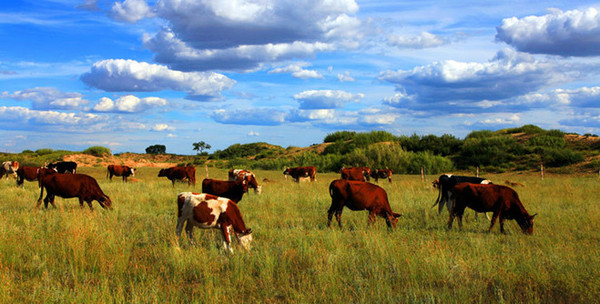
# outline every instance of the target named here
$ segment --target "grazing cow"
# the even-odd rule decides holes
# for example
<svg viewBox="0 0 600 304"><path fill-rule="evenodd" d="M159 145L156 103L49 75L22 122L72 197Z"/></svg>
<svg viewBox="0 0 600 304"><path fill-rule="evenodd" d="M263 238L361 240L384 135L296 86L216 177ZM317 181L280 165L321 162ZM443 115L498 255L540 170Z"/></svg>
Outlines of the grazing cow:
<svg viewBox="0 0 600 304"><path fill-rule="evenodd" d="M385 169L375 169L373 172L372 170L370 176L375 179L376 182L378 182L378 179L386 179L386 177L391 184L392 180L392 170L387 168Z"/></svg>
<svg viewBox="0 0 600 304"><path fill-rule="evenodd" d="M39 167L21 166L17 171L17 176L16 183L17 181L17 186L21 186L24 187L24 182L25 180L33 182L34 181L38 180L38 176L41 170L42 174L49 174L56 173L56 170L52 169L48 169L43 167Z"/></svg>
<svg viewBox="0 0 600 304"><path fill-rule="evenodd" d="M252 239L251 229L246 227L240 211L237 205L229 199L208 194L201 194L189 192L182 192L177 196L178 212L178 219L176 229L178 240L180 240L184 223L188 222L185 227L190 243L193 244L193 229L196 227L207 229L212 228L221 230L223 239L223 245L225 250L233 253L231 245L231 229L232 229L242 247L249 251Z"/></svg>
<svg viewBox="0 0 600 304"><path fill-rule="evenodd" d="M358 181L368 181L370 178L370 168L366 167L351 167L349 168L342 168L340 171L341 175L341 179L351 180Z"/></svg>
<svg viewBox="0 0 600 304"><path fill-rule="evenodd" d="M55 196L66 198L71 198L78 197L80 206L83 207L84 200L92 211L93 210L92 201L95 200L104 208L112 209L112 203L109 197L102 191L97 182L93 177L83 174L51 174L47 175L40 172L38 177L41 189L40 195L37 203L36 208L41 205L44 189L46 187L47 194L44 200L45 207L48 208L48 203L51 203L55 208L54 200Z"/></svg>
<svg viewBox="0 0 600 304"><path fill-rule="evenodd" d="M72 161L59 161L61 162L57 162L46 165L48 169L54 169L59 173L63 174L68 172L69 173L74 174L76 173L77 163Z"/></svg>
<svg viewBox="0 0 600 304"><path fill-rule="evenodd" d="M108 165L107 168L107 177L109 177L109 180L112 181L112 177L115 176L122 176L123 182L127 182L127 178L130 176L135 176L135 169L128 166L116 165Z"/></svg>
<svg viewBox="0 0 600 304"><path fill-rule="evenodd" d="M462 230L462 218L465 208L468 207L478 212L494 212L489 229L490 233L497 219L499 218L501 233L505 233L504 228L504 219L514 219L525 234L533 234L533 220L536 214L530 216L523 206L516 192L512 189L506 186L489 184L481 184L459 183L451 189L454 208L449 218L448 227L450 230L455 215L459 220L459 226Z"/></svg>
<svg viewBox="0 0 600 304"><path fill-rule="evenodd" d="M260 194L262 190L262 186L259 186L256 177L254 173L250 171L242 169L232 169L228 171L228 175L229 181L241 180L245 178L247 179L249 188L253 188L255 193Z"/></svg>
<svg viewBox="0 0 600 304"><path fill-rule="evenodd" d="M340 228L342 227L341 218L344 205L353 211L365 210L369 210L369 216L368 225L374 224L377 215L384 218L388 227L395 228L400 214L392 212L388 199L386 191L382 188L376 185L370 183L359 181L353 181L341 179L332 181L329 188L329 192L332 199L331 205L328 211L328 227L330 226L334 212Z"/></svg>
<svg viewBox="0 0 600 304"><path fill-rule="evenodd" d="M188 179L188 186L192 183L195 187L195 171L196 171L194 166L187 166L185 167L178 166L165 169L161 169L159 172L158 177L166 177L171 180L174 188L175 180L181 180Z"/></svg>
<svg viewBox="0 0 600 304"><path fill-rule="evenodd" d="M19 167L19 162L17 161L7 161L2 163L0 167L0 178L4 177L5 174L7 178L7 180L9 175L17 176L16 173Z"/></svg>
<svg viewBox="0 0 600 304"><path fill-rule="evenodd" d="M460 176L448 174L444 174L439 177L440 178L432 183L434 188L438 188L439 190L438 196L433 206L438 205L438 211L440 214L445 203L449 212L452 213L453 207L451 203L451 193L450 191L456 184L465 182L469 183L478 184L491 184L491 181L483 178L467 176Z"/></svg>
<svg viewBox="0 0 600 304"><path fill-rule="evenodd" d="M304 167L286 168L284 172L283 173L287 180L287 175L291 176L295 182L299 182L301 178L305 177L309 177L311 182L315 181L316 179L316 167L312 166L308 166Z"/></svg>
<svg viewBox="0 0 600 304"><path fill-rule="evenodd" d="M231 181L225 181L210 179L204 179L202 183L202 192L205 193L210 194L221 197L225 197L232 200L236 205L242 198L244 193L248 192L248 183L247 178L241 180Z"/></svg>

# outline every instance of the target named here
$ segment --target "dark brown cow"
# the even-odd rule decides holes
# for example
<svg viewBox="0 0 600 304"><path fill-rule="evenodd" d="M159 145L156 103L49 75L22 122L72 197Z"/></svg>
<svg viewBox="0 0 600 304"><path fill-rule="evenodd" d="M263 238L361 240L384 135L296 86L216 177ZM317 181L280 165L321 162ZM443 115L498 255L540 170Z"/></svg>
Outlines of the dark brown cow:
<svg viewBox="0 0 600 304"><path fill-rule="evenodd" d="M44 174L49 174L56 173L56 170L52 169L48 169L43 167L41 167L21 166L17 171L17 178L16 183L17 181L17 186L23 186L24 188L24 182L25 180L33 182L38 180L38 176L40 171Z"/></svg>
<svg viewBox="0 0 600 304"><path fill-rule="evenodd" d="M262 187L258 185L258 183L256 177L254 173L250 171L242 169L232 169L228 171L228 177L229 181L243 180L245 178L247 179L249 188L253 188L256 194L260 194L261 192Z"/></svg>
<svg viewBox="0 0 600 304"><path fill-rule="evenodd" d="M287 178L287 174L291 176L295 182L299 182L301 178L310 178L311 183L312 182L316 180L316 167L312 166L307 166L305 167L286 168L284 172L283 173L286 178Z"/></svg>
<svg viewBox="0 0 600 304"><path fill-rule="evenodd" d="M252 239L251 229L246 227L240 211L237 205L229 199L208 194L201 194L189 192L182 192L177 196L178 212L178 219L176 229L176 233L179 241L181 238L181 234L184 224L187 223L185 228L190 242L193 245L193 229L196 227L207 229L220 229L222 233L224 249L232 253L231 240L231 231L232 229L242 247L249 251Z"/></svg>
<svg viewBox="0 0 600 304"><path fill-rule="evenodd" d="M392 180L392 170L387 168L385 169L375 169L373 172L372 170L370 176L375 179L376 182L378 182L378 179L386 179L386 177L391 184Z"/></svg>
<svg viewBox="0 0 600 304"><path fill-rule="evenodd" d="M530 216L523 206L516 192L512 189L506 186L490 184L482 184L460 183L454 186L451 190L454 209L450 216L448 223L448 228L451 228L454 217L457 216L459 220L459 226L462 230L462 218L465 208L468 207L478 212L494 212L489 230L491 231L497 219L500 218L500 225L501 233L505 233L504 228L504 219L514 219L522 229L523 233L528 234L533 234L533 220L536 214Z"/></svg>
<svg viewBox="0 0 600 304"><path fill-rule="evenodd" d="M39 198L36 207L39 207L42 201L44 189L46 187L47 194L44 200L45 207L48 208L48 203L51 203L55 208L54 200L55 196L66 198L71 198L78 197L80 206L83 207L83 202L86 201L91 211L93 210L92 201L95 200L104 208L112 209L112 203L109 197L103 193L97 182L93 177L83 174L60 174L58 173L46 175L41 172L38 177L41 187L40 197Z"/></svg>
<svg viewBox="0 0 600 304"><path fill-rule="evenodd" d="M171 180L174 188L175 180L181 180L188 179L188 187L191 183L195 186L196 179L195 178L195 171L196 171L194 166L187 166L185 167L178 166L165 169L161 169L159 172L158 177L166 177Z"/></svg>
<svg viewBox="0 0 600 304"><path fill-rule="evenodd" d="M225 181L210 179L204 179L202 183L202 192L205 193L227 198L230 199L237 204L242 198L244 193L248 192L248 183L247 178L243 178L245 179L233 181Z"/></svg>
<svg viewBox="0 0 600 304"><path fill-rule="evenodd" d="M368 167L351 167L349 168L342 168L340 171L341 175L341 179L351 180L358 181L367 181L369 180L370 170Z"/></svg>
<svg viewBox="0 0 600 304"><path fill-rule="evenodd" d="M123 182L127 182L127 178L130 176L135 176L135 169L128 166L118 165L108 165L107 168L107 177L109 177L110 181L112 181L112 177L115 176L122 176Z"/></svg>
<svg viewBox="0 0 600 304"><path fill-rule="evenodd" d="M374 224L377 215L384 218L388 227L395 228L400 214L392 212L388 199L386 191L382 188L376 185L370 183L359 181L354 181L339 179L330 183L329 191L332 201L331 206L328 211L328 221L327 225L330 226L334 212L340 228L342 227L341 218L344 205L354 211L365 210L369 210L369 216L368 225Z"/></svg>

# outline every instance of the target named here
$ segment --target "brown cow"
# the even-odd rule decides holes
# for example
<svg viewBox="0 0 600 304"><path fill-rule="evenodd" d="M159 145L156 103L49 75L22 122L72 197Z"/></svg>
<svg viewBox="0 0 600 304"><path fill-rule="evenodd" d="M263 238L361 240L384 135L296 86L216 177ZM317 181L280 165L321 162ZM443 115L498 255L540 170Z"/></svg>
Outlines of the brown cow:
<svg viewBox="0 0 600 304"><path fill-rule="evenodd" d="M249 188L253 188L256 194L260 194L262 189L262 187L258 185L258 183L256 177L254 173L250 171L242 169L232 169L228 171L228 177L229 181L242 180L245 178L247 179Z"/></svg>
<svg viewBox="0 0 600 304"><path fill-rule="evenodd" d="M375 179L376 182L378 182L378 179L382 178L383 179L387 178L390 183L392 182L392 170L387 168L385 169L375 169L373 172L372 170L370 176Z"/></svg>
<svg viewBox="0 0 600 304"><path fill-rule="evenodd" d="M220 229L222 233L224 249L229 252L233 252L231 245L231 231L232 229L242 247L249 251L252 239L251 229L246 227L240 211L236 204L229 199L208 194L201 194L189 192L182 192L177 196L178 212L178 219L176 229L176 235L180 241L184 223L187 223L185 228L188 236L188 240L193 244L193 229L196 227L207 229Z"/></svg>
<svg viewBox="0 0 600 304"><path fill-rule="evenodd" d="M340 171L341 175L341 179L351 180L358 181L367 181L369 180L370 170L368 167L350 167L348 168L342 168Z"/></svg>
<svg viewBox="0 0 600 304"><path fill-rule="evenodd" d="M311 182L315 181L316 179L316 167L312 166L308 166L304 167L286 168L284 172L283 173L287 180L287 175L291 176L295 182L299 182L300 178L309 177Z"/></svg>
<svg viewBox="0 0 600 304"><path fill-rule="evenodd" d="M370 183L359 181L352 181L340 179L330 183L329 191L332 201L331 206L328 211L328 221L327 225L330 226L334 212L340 228L342 227L341 218L344 205L354 211L365 210L369 210L369 217L368 224L370 225L374 223L376 219L376 215L385 219L387 226L395 228L400 214L392 212L388 199L386 191L382 188L376 185Z"/></svg>
<svg viewBox="0 0 600 304"><path fill-rule="evenodd" d="M225 197L232 200L236 205L242 198L244 193L248 192L248 182L246 177L241 180L231 181L223 181L211 179L204 179L202 183L202 192L205 193L210 194L221 197Z"/></svg>
<svg viewBox="0 0 600 304"><path fill-rule="evenodd" d="M130 176L135 176L135 168L132 168L128 166L116 165L108 165L107 168L107 177L109 177L109 180L112 181L112 177L115 176L122 176L123 182L127 182L127 178Z"/></svg>
<svg viewBox="0 0 600 304"><path fill-rule="evenodd" d="M17 171L17 178L16 183L17 181L17 186L21 186L24 187L24 182L25 180L33 182L34 181L38 180L38 176L40 172L40 171L44 174L49 174L56 173L56 169L48 169L43 167L39 167L21 166Z"/></svg>
<svg viewBox="0 0 600 304"><path fill-rule="evenodd" d="M185 167L178 166L165 169L161 169L159 172L158 177L166 177L171 180L174 188L175 180L181 180L188 179L188 187L191 183L195 186L196 179L195 178L195 171L196 171L194 166L187 166Z"/></svg>
<svg viewBox="0 0 600 304"><path fill-rule="evenodd" d="M47 175L40 173L38 178L40 182L41 189L40 196L37 203L36 208L41 205L44 189L45 187L48 193L44 199L44 206L48 209L48 203L51 203L55 208L54 199L56 195L65 198L71 198L78 197L80 206L83 207L83 202L86 201L91 211L93 210L92 201L95 200L104 208L112 209L112 203L109 197L103 193L97 182L93 177L83 174L61 174L57 173Z"/></svg>
<svg viewBox="0 0 600 304"><path fill-rule="evenodd" d="M512 189L506 186L490 184L481 184L459 183L454 186L451 190L454 209L450 216L448 223L448 228L451 228L454 217L457 216L459 220L459 226L462 230L462 218L465 208L468 207L478 212L494 212L489 229L490 233L498 217L500 218L500 225L501 233L505 233L504 228L504 219L514 219L522 229L523 233L528 234L533 234L533 220L536 214L530 216L523 206L516 192Z"/></svg>

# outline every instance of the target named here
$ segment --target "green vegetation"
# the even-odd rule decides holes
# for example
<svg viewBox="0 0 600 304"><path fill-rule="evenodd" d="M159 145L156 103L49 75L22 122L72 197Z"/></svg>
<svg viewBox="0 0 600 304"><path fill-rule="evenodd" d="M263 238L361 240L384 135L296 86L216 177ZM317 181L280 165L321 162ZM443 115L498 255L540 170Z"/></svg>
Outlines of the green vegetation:
<svg viewBox="0 0 600 304"><path fill-rule="evenodd" d="M83 153L86 154L92 155L98 157L108 156L112 155L111 150L108 148L100 146L93 146L84 150Z"/></svg>
<svg viewBox="0 0 600 304"><path fill-rule="evenodd" d="M472 211L466 210L463 232L456 226L450 231L446 231L447 211L439 215L436 208L430 208L437 195L430 182L438 176L428 175L424 183L415 175L394 175L394 183L378 183L387 191L393 211L403 214L395 230L389 231L380 217L372 227L367 226L367 212L345 210L342 217L345 227L342 231L334 223L330 229L326 225L326 213L331 201L327 189L329 182L339 176L335 173L318 173L316 183L298 184L284 180L281 171L254 170L261 182L265 177L273 182L263 183L262 195L246 194L239 205L246 223L254 232L253 249L246 253L235 243L233 255L222 252L220 231L196 229L195 234L196 246L190 246L185 235L179 245L175 237L176 209L175 197L179 192L200 190L178 182L173 189L169 180L156 177L159 168L141 167L136 172L137 183L108 182L104 167L81 167L79 172L96 177L102 189L113 199L114 211L103 210L94 202L96 210L80 209L77 200L56 198L57 209L34 209L39 192L36 182L26 182L24 188L17 188L13 179L0 180L2 196L0 207L0 303L11 303L281 303L595 303L600 296L600 246L597 229L600 213L595 207L600 187L597 176L587 177L548 174L542 181L537 174L490 174L485 176L501 184L505 179L526 185L516 189L527 211L537 214L533 236L523 235L514 220L506 222L507 235L501 235L496 226L491 234L486 231L490 223L480 215L476 221ZM227 179L226 169L209 168L209 177Z"/></svg>
<svg viewBox="0 0 600 304"><path fill-rule="evenodd" d="M146 148L145 150L147 154L165 154L166 152L166 146L158 144L154 145L153 145Z"/></svg>

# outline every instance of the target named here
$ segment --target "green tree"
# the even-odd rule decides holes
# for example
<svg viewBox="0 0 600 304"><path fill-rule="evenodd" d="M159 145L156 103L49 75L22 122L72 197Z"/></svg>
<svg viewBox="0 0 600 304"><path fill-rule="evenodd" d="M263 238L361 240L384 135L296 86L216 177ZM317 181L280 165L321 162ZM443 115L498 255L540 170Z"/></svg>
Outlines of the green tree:
<svg viewBox="0 0 600 304"><path fill-rule="evenodd" d="M209 150L211 149L211 145L206 143L207 142L201 141L199 142L193 143L193 150L197 151L201 151L200 152L201 155L204 151L205 150Z"/></svg>
<svg viewBox="0 0 600 304"><path fill-rule="evenodd" d="M166 152L166 147L163 145L155 144L157 145L153 145L146 148L145 150L147 154L165 154Z"/></svg>

